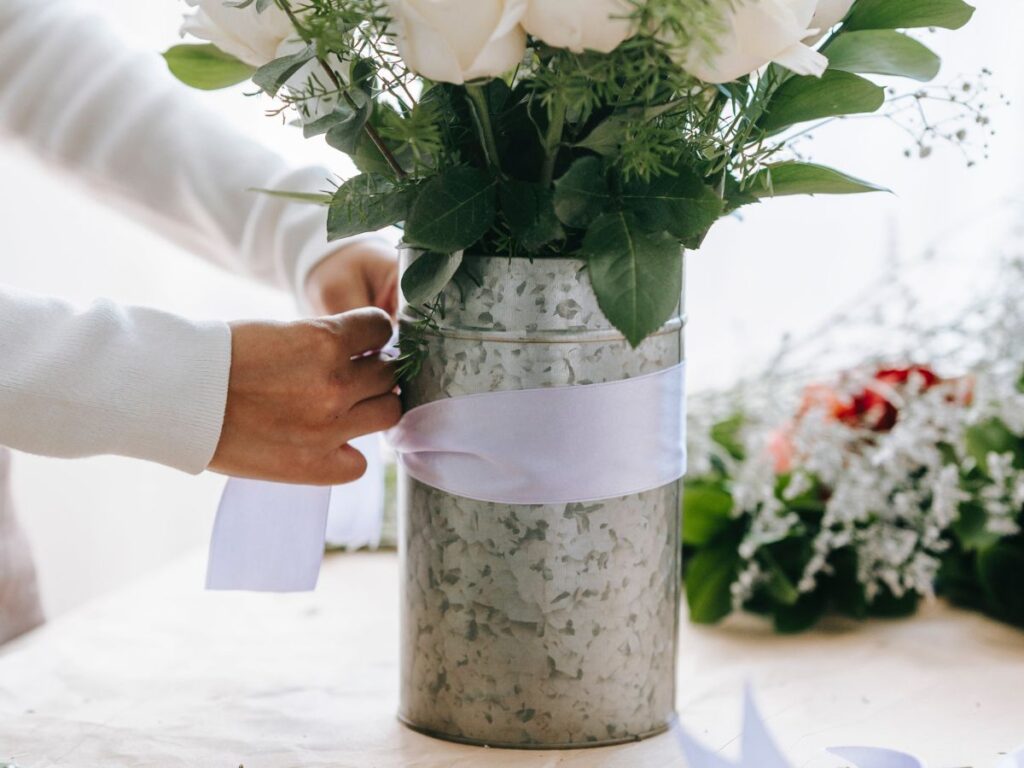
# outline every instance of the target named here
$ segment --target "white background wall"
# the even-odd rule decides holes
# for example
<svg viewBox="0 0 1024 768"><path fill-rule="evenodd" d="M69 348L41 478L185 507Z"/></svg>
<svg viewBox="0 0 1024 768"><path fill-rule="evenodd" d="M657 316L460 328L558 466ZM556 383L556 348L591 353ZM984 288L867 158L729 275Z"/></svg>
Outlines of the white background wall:
<svg viewBox="0 0 1024 768"><path fill-rule="evenodd" d="M741 220L724 221L688 261L691 387L719 386L758 369L787 334L801 334L862 294L891 264L893 257L912 258L938 241L958 258L925 276L934 295L955 297L969 291L982 267L989 265L1015 222L1024 147L1024 111L1017 105L990 111L997 131L988 160L969 170L958 152L940 147L929 160L903 159L907 137L890 123L849 120L824 129L806 149L815 159L893 188L895 195L781 200L749 209ZM98 296L163 308L195 317L289 316L288 299L217 272L83 195L74 182L43 167L14 147L0 144L0 281L21 288L63 296L83 304ZM54 615L204 544L222 481L213 475L193 479L156 466L112 458L68 462L19 455L16 462L16 494L39 561L46 605ZM973 74L983 66L993 69L992 86L1016 101L1024 94L1024 53L1009 31L1024 28L1024 5L1017 0L979 0L980 9L972 27L957 34L940 33L928 40L947 60L941 79ZM93 0L136 44L156 52L172 44L184 3L179 0ZM262 117L260 102L237 91L197 95L247 132L256 134L298 160L343 163L276 122Z"/></svg>

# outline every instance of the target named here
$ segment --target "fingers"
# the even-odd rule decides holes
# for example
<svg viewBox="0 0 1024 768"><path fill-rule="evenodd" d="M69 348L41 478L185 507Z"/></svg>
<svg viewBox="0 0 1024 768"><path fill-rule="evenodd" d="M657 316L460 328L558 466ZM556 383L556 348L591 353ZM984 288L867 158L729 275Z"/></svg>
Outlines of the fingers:
<svg viewBox="0 0 1024 768"><path fill-rule="evenodd" d="M336 327L339 344L339 351L344 359L352 359L370 352L376 352L385 348L392 337L393 327L390 318L386 312L377 308L364 308L330 318Z"/></svg>
<svg viewBox="0 0 1024 768"><path fill-rule="evenodd" d="M340 426L341 430L339 437L346 442L357 437L387 430L398 424L402 415L402 408L399 396L392 394L386 394L373 399L365 400L351 409Z"/></svg>
<svg viewBox="0 0 1024 768"><path fill-rule="evenodd" d="M343 400L351 405L393 392L397 384L397 362L377 356L350 361L337 373L338 382L342 389Z"/></svg>
<svg viewBox="0 0 1024 768"><path fill-rule="evenodd" d="M315 483L319 485L339 485L353 482L359 479L366 473L368 465L366 457L356 449L347 444L342 446L329 456L322 470L322 474Z"/></svg>

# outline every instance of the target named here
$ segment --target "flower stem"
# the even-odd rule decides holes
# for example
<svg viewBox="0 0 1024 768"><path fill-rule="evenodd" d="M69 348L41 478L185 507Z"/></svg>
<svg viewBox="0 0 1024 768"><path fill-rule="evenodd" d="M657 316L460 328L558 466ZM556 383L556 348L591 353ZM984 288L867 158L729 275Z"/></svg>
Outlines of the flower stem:
<svg viewBox="0 0 1024 768"><path fill-rule="evenodd" d="M367 122L364 126L364 131L396 176L400 179L407 177L407 173L397 160L392 152L371 124ZM358 110L358 106L344 84L325 59L318 57L317 61L328 76L335 88L353 110Z"/></svg>
<svg viewBox="0 0 1024 768"><path fill-rule="evenodd" d="M485 90L483 85L466 85L467 92L470 99L482 146L489 166L494 169L500 171L499 155Z"/></svg>
<svg viewBox="0 0 1024 768"><path fill-rule="evenodd" d="M550 121L545 138L545 159L542 167L541 182L546 188L552 184L558 154L560 150L565 123L566 113L566 104L558 99L551 108Z"/></svg>

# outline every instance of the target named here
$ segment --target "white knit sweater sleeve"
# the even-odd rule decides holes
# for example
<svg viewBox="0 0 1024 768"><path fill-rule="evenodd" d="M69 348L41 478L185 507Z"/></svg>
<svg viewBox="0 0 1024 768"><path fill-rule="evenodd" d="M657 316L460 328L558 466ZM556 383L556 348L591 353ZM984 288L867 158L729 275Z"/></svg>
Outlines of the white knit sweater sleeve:
<svg viewBox="0 0 1024 768"><path fill-rule="evenodd" d="M315 191L325 188L328 172L321 168L292 169L268 149L239 135L198 104L190 92L172 79L158 54L132 51L92 14L65 0L0 0L0 136L22 141L41 156L69 170L173 239L220 265L297 292L310 268L340 243L327 244L323 209L251 192L255 188ZM202 471L213 457L222 425L231 355L230 331L225 324L191 322L152 310L118 307L101 302L81 314L62 302L0 291L0 445L46 455L79 456L110 453L152 460L192 472Z"/></svg>

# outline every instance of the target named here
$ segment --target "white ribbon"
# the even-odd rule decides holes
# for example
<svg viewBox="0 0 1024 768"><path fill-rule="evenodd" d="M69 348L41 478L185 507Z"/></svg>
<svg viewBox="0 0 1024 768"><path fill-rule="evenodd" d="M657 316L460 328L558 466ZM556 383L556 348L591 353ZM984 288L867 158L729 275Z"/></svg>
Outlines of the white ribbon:
<svg viewBox="0 0 1024 768"><path fill-rule="evenodd" d="M454 495L505 504L562 504L620 497L661 487L683 476L686 464L685 445L684 364L651 374L609 383L570 387L494 392L432 402L409 412L389 437L407 474L423 483Z"/></svg>
<svg viewBox="0 0 1024 768"><path fill-rule="evenodd" d="M793 768L773 738L755 702L751 688L747 685L744 697L744 713L740 745L740 755L738 760L733 760L700 743L676 721L672 726L686 761L687 768ZM827 752L848 762L856 768L926 768L925 763L914 755L884 748L850 746L828 748ZM1024 746L998 761L996 768L1024 768Z"/></svg>
<svg viewBox="0 0 1024 768"><path fill-rule="evenodd" d="M487 393L437 401L411 410L389 436L401 463L412 478L451 494L484 501L513 504L560 504L621 497L667 485L686 474L684 363L656 373L602 384ZM211 544L207 588L264 591L303 591L315 588L324 546L324 536L332 501L331 489L289 486L233 479L227 485L218 512ZM336 513L359 515L359 509L344 510L335 502Z"/></svg>

